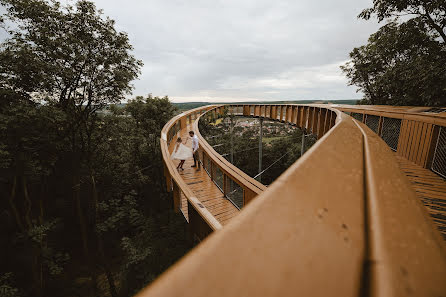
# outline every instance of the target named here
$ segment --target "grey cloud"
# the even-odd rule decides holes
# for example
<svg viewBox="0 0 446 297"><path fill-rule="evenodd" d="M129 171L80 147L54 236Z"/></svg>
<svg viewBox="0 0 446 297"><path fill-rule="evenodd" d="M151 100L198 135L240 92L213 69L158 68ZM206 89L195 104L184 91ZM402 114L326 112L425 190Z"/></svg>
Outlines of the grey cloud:
<svg viewBox="0 0 446 297"><path fill-rule="evenodd" d="M144 95L150 93L161 96L168 95L175 101L212 99L217 100L270 99L274 100L297 99L336 99L359 98L360 94L355 94L355 87L349 87L338 66L348 59L348 54L354 47L365 43L369 35L378 29L376 21L357 20L357 16L361 10L372 5L372 0L302 0L298 1L234 0L191 0L187 1L173 0L129 0L125 1L95 0L97 7L103 9L105 14L116 20L117 29L128 33L136 56L145 63L139 80L135 81L134 95Z"/></svg>

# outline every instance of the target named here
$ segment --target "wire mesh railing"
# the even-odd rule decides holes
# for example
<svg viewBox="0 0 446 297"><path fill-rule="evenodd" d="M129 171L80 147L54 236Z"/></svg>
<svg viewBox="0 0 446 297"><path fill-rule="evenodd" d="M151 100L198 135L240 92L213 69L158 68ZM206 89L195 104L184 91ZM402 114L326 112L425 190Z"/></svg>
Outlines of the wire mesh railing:
<svg viewBox="0 0 446 297"><path fill-rule="evenodd" d="M187 222L189 222L188 211L187 199L183 192L184 191L180 191L180 198L179 205L179 209L185 218Z"/></svg>
<svg viewBox="0 0 446 297"><path fill-rule="evenodd" d="M401 124L401 119L383 117L382 124L381 137L387 144L391 149L395 151L397 150L400 132Z"/></svg>
<svg viewBox="0 0 446 297"><path fill-rule="evenodd" d="M362 122L363 118L363 114L359 113L353 113L352 111L351 115L352 117L361 122Z"/></svg>
<svg viewBox="0 0 446 297"><path fill-rule="evenodd" d="M379 125L379 121L380 117L379 116L371 115L367 115L366 118L365 123L370 129L376 133L378 133Z"/></svg>
<svg viewBox="0 0 446 297"><path fill-rule="evenodd" d="M444 127L440 127L440 128L435 148L434 156L433 157L431 169L436 173L440 175L445 178L446 178L446 128Z"/></svg>
<svg viewBox="0 0 446 297"><path fill-rule="evenodd" d="M224 177L222 172L220 168L216 166L214 173L214 180L215 184L219 187L222 192L223 192L224 186Z"/></svg>
<svg viewBox="0 0 446 297"><path fill-rule="evenodd" d="M226 190L225 188L226 197L240 210L243 206L243 189L242 187L227 176L225 176L226 180Z"/></svg>
<svg viewBox="0 0 446 297"><path fill-rule="evenodd" d="M212 164L210 158L206 155L204 155L204 160L203 165L205 170L211 178L212 175L211 173L212 171Z"/></svg>

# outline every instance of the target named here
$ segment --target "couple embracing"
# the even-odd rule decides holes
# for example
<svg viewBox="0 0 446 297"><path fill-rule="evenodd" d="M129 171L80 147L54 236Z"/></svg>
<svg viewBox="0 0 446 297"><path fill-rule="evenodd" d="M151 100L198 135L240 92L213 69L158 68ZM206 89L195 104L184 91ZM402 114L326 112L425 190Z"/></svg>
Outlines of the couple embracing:
<svg viewBox="0 0 446 297"><path fill-rule="evenodd" d="M180 136L178 138L174 150L172 154L172 159L181 160L177 168L179 170L184 170L183 165L186 159L193 157L195 163L190 167L197 167L198 165L197 171L200 170L200 164L198 154L199 142L198 138L193 131L189 131L189 135L192 140L192 149L186 146L189 136L184 143Z"/></svg>

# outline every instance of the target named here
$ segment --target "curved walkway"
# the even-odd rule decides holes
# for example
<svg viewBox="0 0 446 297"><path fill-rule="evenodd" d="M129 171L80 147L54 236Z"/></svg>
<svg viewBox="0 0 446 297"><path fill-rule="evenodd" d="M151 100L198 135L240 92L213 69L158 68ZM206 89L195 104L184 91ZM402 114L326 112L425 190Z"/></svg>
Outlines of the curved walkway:
<svg viewBox="0 0 446 297"><path fill-rule="evenodd" d="M311 104L307 105L254 105L208 106L192 110L176 116L167 123L161 135L161 148L163 155L167 188L172 191L175 209L187 212L181 204L181 195L186 196L188 222L194 238L206 239L138 296L217 296L221 297L244 296L337 296L353 297L362 296L444 296L446 292L446 256L445 243L419 198L423 199L438 226L442 214L444 181L428 174L431 167L446 175L445 165L438 162L446 151L446 126L446 116L426 112L426 108L408 108L345 106ZM267 189L228 162L201 138L200 157L212 172L210 180L198 182L207 177L204 172L187 171L182 174L178 173L169 157L169 145L177 135L185 135L191 123L200 138L196 119L202 116L214 118L227 114L227 108L242 109L243 115L276 119L299 127L317 136L318 141ZM227 206L214 181L228 194L228 181L236 183L243 191L243 211L214 216L212 209L219 210L218 204ZM209 200L209 208L205 206L206 195L217 195ZM230 224L222 228L228 216Z"/></svg>
<svg viewBox="0 0 446 297"><path fill-rule="evenodd" d="M222 225L227 224L239 211L223 194L211 179L206 171L203 167L198 171L194 168L190 168L193 163L193 159L189 159L183 164L184 171L179 172L180 175L192 191L195 196ZM187 200L183 193L181 196L181 210L187 221L188 219L188 215ZM178 133L178 137L185 138L189 136L188 132L192 130L192 125L188 125ZM173 140L169 148L169 152L172 153L174 146L174 142ZM180 160L173 160L176 167ZM190 142L188 142L187 146L191 146Z"/></svg>

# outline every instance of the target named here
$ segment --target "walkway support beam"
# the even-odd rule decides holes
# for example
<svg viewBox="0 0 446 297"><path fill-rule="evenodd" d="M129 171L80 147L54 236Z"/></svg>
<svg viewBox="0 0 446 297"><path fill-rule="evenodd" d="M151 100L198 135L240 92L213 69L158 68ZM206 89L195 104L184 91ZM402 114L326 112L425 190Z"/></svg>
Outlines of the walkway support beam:
<svg viewBox="0 0 446 297"><path fill-rule="evenodd" d="M259 118L259 144L258 163L258 181L261 182L262 165L263 151L262 153L263 145L263 118Z"/></svg>

